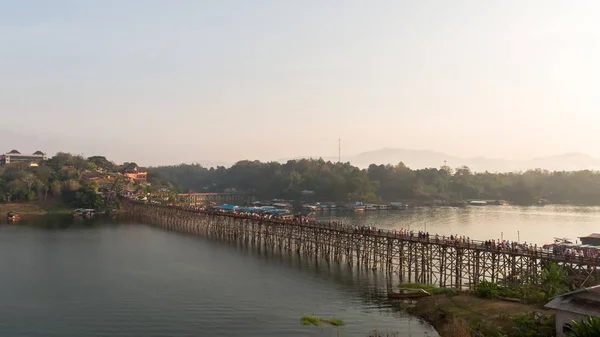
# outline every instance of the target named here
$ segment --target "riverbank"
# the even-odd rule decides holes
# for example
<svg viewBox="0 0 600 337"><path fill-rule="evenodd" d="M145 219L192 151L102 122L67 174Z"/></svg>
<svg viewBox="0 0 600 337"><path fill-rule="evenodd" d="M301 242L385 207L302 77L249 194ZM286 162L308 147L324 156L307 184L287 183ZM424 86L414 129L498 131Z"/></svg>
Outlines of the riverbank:
<svg viewBox="0 0 600 337"><path fill-rule="evenodd" d="M73 208L67 205L59 203L46 203L34 201L34 202L5 203L0 203L0 213L4 214L11 211L14 211L22 215L35 215L58 214L69 214L73 212Z"/></svg>
<svg viewBox="0 0 600 337"><path fill-rule="evenodd" d="M480 335L487 336L516 336L515 332L525 329L529 329L550 335L554 335L554 326L553 311L544 309L538 305L532 305L495 299L484 299L468 294L452 295L437 295L419 299L416 305L408 310L409 313L421 318L431 324L437 330L441 337L460 337Z"/></svg>

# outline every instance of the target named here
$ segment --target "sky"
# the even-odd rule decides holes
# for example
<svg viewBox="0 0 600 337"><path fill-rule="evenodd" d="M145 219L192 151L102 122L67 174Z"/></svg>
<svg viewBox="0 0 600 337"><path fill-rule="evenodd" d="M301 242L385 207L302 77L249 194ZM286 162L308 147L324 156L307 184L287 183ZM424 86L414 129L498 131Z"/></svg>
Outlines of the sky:
<svg viewBox="0 0 600 337"><path fill-rule="evenodd" d="M428 149L460 156L480 156L518 160L577 151L600 157L600 36L600 1L518 0L467 1L335 0L308 1L248 0L114 0L92 1L0 0L0 132L21 135L2 140L4 151L21 147L32 134L40 143L27 146L49 152L61 150L88 155L104 154L118 162L129 161L154 165L206 160L224 162L246 159L272 160L301 156L337 156L339 137L346 155L382 148Z"/></svg>

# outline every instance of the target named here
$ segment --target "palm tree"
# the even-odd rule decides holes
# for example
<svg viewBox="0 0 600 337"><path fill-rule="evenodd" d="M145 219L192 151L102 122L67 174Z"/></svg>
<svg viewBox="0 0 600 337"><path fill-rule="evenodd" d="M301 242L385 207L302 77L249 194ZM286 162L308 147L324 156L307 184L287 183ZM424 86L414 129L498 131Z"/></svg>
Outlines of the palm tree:
<svg viewBox="0 0 600 337"><path fill-rule="evenodd" d="M541 278L544 285L546 296L549 298L559 295L567 291L567 282L566 272L564 268L560 266L553 262L548 267L543 270L542 269Z"/></svg>
<svg viewBox="0 0 600 337"><path fill-rule="evenodd" d="M574 321L569 330L567 336L572 337L589 337L600 336L600 317L590 317L586 320L580 321Z"/></svg>

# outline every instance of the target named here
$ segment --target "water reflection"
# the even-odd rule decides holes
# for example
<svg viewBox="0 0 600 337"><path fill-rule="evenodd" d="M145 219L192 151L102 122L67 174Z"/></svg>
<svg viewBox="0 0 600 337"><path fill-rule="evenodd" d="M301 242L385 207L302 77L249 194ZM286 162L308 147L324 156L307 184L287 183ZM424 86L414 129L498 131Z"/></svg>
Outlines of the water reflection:
<svg viewBox="0 0 600 337"><path fill-rule="evenodd" d="M408 315L397 311L386 298L386 279L378 272L351 268L344 264L331 264L324 260L229 243L220 242L131 223L121 217L108 221L104 218L75 220L69 217L45 217L0 227L0 267L5 273L0 289L4 304L0 307L0 335L19 337L35 335L69 337L109 335L119 337L187 336L208 335L237 337L246 336L322 336L365 337L373 328L385 332L398 332L403 336L437 336L434 330ZM340 328L310 328L299 325L299 317L312 314L345 319L347 326Z"/></svg>
<svg viewBox="0 0 600 337"><path fill-rule="evenodd" d="M581 236L585 236L593 232L600 232L600 207L586 207L559 205L551 205L543 207L495 206L457 208L447 207L417 208L401 211L380 211L360 213L325 213L318 215L320 219L342 221L359 225L373 226L381 228L394 229L408 228L415 231L428 231L433 234L446 235L456 234L468 236L476 240L499 239L520 240L540 245L550 242L556 237L566 237L574 240Z"/></svg>

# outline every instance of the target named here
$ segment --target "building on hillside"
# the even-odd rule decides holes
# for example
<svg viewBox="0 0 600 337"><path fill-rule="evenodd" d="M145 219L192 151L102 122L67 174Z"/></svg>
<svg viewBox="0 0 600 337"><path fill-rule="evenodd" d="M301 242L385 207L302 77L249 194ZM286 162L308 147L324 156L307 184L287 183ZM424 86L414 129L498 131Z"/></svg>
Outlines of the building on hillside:
<svg viewBox="0 0 600 337"><path fill-rule="evenodd" d="M146 182L147 180L147 172L145 169L138 167L133 167L135 168L130 168L126 169L121 172L123 174L129 178L134 182Z"/></svg>
<svg viewBox="0 0 600 337"><path fill-rule="evenodd" d="M82 174L82 179L90 180L94 180L96 181L103 177L104 176L100 173L96 172L86 172Z"/></svg>
<svg viewBox="0 0 600 337"><path fill-rule="evenodd" d="M34 165L38 164L43 161L47 160L47 155L41 151L37 151L32 154L21 154L18 150L13 150L9 152L4 154L0 159L2 164L4 165L16 162L27 162L31 164L29 165Z"/></svg>
<svg viewBox="0 0 600 337"><path fill-rule="evenodd" d="M600 246L600 233L595 233L591 234L586 237L580 237L581 242L583 245Z"/></svg>
<svg viewBox="0 0 600 337"><path fill-rule="evenodd" d="M600 317L600 285L581 289L552 298L545 306L545 308L556 310L555 323L556 321L556 337L563 337L573 322L584 320L591 316L596 316Z"/></svg>

